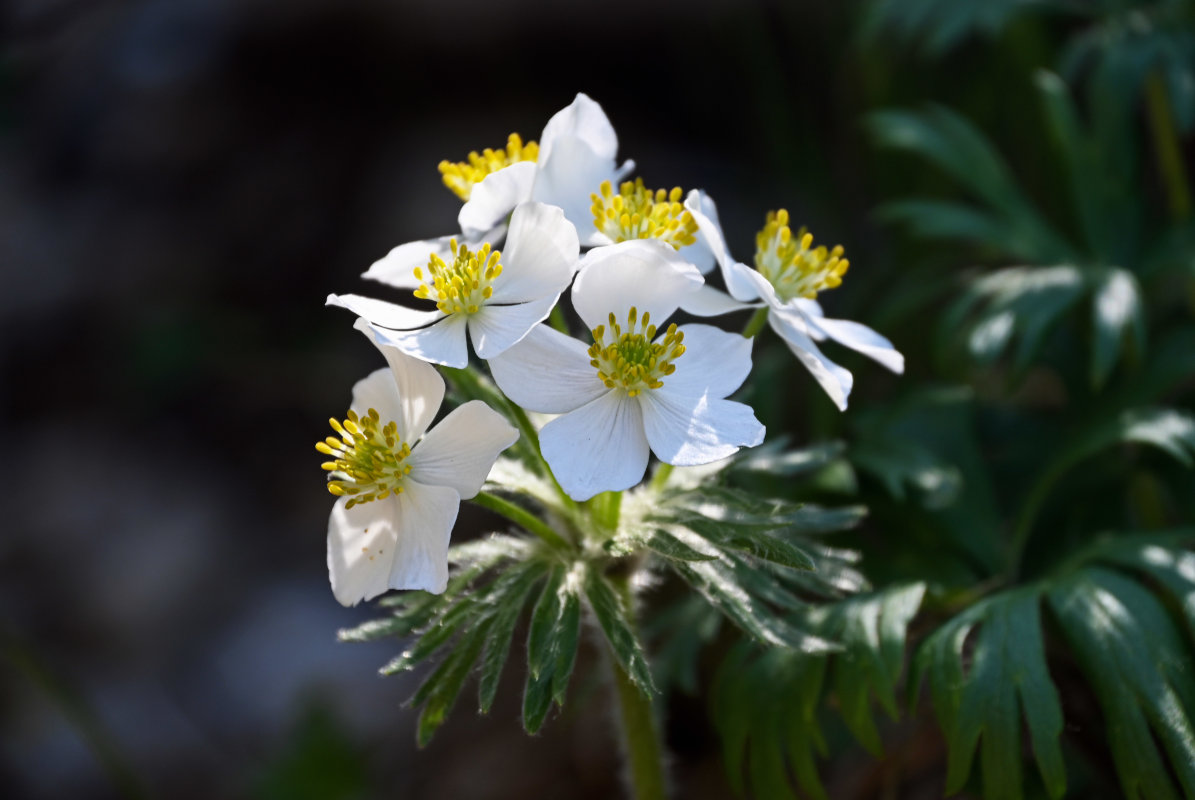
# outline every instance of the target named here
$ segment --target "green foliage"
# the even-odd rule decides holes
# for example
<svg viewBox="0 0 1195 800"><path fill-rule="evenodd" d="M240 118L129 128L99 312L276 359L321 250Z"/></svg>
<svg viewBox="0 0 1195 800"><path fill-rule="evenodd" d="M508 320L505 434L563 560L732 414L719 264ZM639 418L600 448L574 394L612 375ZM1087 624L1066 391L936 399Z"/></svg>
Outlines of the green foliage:
<svg viewBox="0 0 1195 800"><path fill-rule="evenodd" d="M803 628L838 644L838 652L814 654L779 648L762 649L746 641L735 647L723 662L713 684L713 718L722 736L728 776L741 795L749 785L757 798L793 797L789 769L802 791L815 798L827 797L817 772L815 754L827 755L826 741L819 712L825 696L833 692L849 729L870 751L878 753L881 747L872 709L873 697L894 718L897 713L897 692L902 668L908 624L920 605L925 589L924 584L909 584L857 596L807 610L797 615Z"/></svg>
<svg viewBox="0 0 1195 800"><path fill-rule="evenodd" d="M562 705L578 644L581 600L578 587L567 577L577 566L561 560L560 552L536 541L496 534L486 539L451 548L449 558L454 568L446 591L438 596L416 591L384 598L382 605L393 609L391 615L339 633L342 641L360 641L392 636L415 636L414 642L381 670L384 675L413 669L439 657L439 661L411 698L411 704L421 707L417 736L420 746L427 744L453 708L470 674L478 673L478 708L485 714L492 706L518 623L528 605L536 598L528 627L524 727L532 734L541 727L553 701Z"/></svg>
<svg viewBox="0 0 1195 800"><path fill-rule="evenodd" d="M1195 589L1194 555L1180 547L1195 540L1195 529L1159 534L1130 534L1101 541L1047 579L994 595L966 609L935 631L920 647L910 687L914 700L923 679L928 679L934 706L950 746L947 793L961 790L971 771L975 748L979 746L985 798L1022 798L1024 793L1020 764L1022 722L1028 731L1034 757L1050 797L1061 798L1067 789L1059 738L1064 724L1059 694L1047 666L1042 606L1049 609L1071 651L1070 656L1091 684L1107 720L1109 740L1126 797L1176 797L1149 727L1161 740L1182 791L1189 796L1195 789L1195 747L1190 712L1195 684L1185 667L1195 656L1195 639L1176 628L1166 602L1188 600ZM1156 593L1142 579L1153 579L1163 591Z"/></svg>

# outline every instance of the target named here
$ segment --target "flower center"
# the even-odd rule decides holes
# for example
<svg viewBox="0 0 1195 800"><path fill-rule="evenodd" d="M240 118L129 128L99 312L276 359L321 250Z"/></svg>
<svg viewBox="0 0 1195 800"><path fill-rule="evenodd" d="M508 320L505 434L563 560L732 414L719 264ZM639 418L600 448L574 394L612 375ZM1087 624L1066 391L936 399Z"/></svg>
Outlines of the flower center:
<svg viewBox="0 0 1195 800"><path fill-rule="evenodd" d="M798 297L814 299L818 292L839 286L850 262L842 257L843 249L839 244L829 251L824 245L811 250L813 237L802 227L794 238L788 225L789 216L785 208L775 212L768 212L765 226L757 235L756 268L771 283L780 299L786 302Z"/></svg>
<svg viewBox="0 0 1195 800"><path fill-rule="evenodd" d="M677 330L675 323L670 325L662 337L654 341L658 328L650 323L650 314L645 312L640 320L636 308L632 307L628 314L628 327L625 333L612 312L609 316L608 325L600 325L593 329L594 344L589 347L590 363L598 371L598 376L608 388L623 388L631 398L639 395L645 388L658 389L663 385L661 378L672 374L676 370L673 361L683 355L686 349L683 343L684 333Z"/></svg>
<svg viewBox="0 0 1195 800"><path fill-rule="evenodd" d="M491 244L485 243L475 253L452 238L450 245L453 256L451 264L447 263L436 254L431 254L427 268L430 278L425 278L423 268L415 268L413 275L423 283L413 292L416 297L422 299L435 299L438 310L447 315L456 313L475 314L493 294L492 282L504 271L499 261L500 251L491 251Z"/></svg>
<svg viewBox="0 0 1195 800"><path fill-rule="evenodd" d="M505 148L496 150L487 148L479 155L475 150L469 153L466 161L458 162L441 161L438 167L445 185L466 202L470 197L473 186L480 182L490 174L510 165L523 161L536 162L538 155L538 145L534 141L524 144L518 133L511 133Z"/></svg>
<svg viewBox="0 0 1195 800"><path fill-rule="evenodd" d="M322 468L332 474L327 486L329 492L337 496L350 496L346 508L403 493L403 480L412 468L403 462L411 451L409 445L397 439L397 423L391 421L382 426L377 410L370 408L363 417L350 410L342 424L334 418L329 420L331 427L340 435L340 439L330 436L315 445L318 451L335 459L322 463Z"/></svg>
<svg viewBox="0 0 1195 800"><path fill-rule="evenodd" d="M662 189L654 191L645 188L641 178L633 182L621 183L619 194L614 194L610 180L600 185L600 194L591 194L595 227L616 243L636 239L656 238L678 249L696 242L697 225L692 215L681 203L683 192L679 186L669 191Z"/></svg>

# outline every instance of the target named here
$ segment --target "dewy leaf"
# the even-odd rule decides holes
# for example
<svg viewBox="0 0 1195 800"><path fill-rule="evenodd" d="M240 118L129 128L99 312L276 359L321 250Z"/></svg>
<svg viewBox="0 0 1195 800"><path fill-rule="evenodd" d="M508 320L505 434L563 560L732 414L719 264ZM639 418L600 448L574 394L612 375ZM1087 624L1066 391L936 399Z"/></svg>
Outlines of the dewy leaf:
<svg viewBox="0 0 1195 800"><path fill-rule="evenodd" d="M1093 339L1091 374L1092 384L1098 387L1103 384L1120 354L1126 339L1131 336L1138 348L1144 348L1145 328L1140 288L1133 274L1123 269L1108 269L1097 274L1092 303Z"/></svg>
<svg viewBox="0 0 1195 800"><path fill-rule="evenodd" d="M1049 592L1050 601L1080 667L1095 690L1105 714L1110 746L1125 797L1177 798L1157 744L1159 740L1167 754L1172 772L1187 797L1195 795L1195 737L1190 708L1183 700L1195 697L1190 667L1190 652L1165 608L1139 584L1123 576L1095 566L1074 573Z"/></svg>
<svg viewBox="0 0 1195 800"><path fill-rule="evenodd" d="M1060 701L1047 669L1040 619L1040 591L1034 586L999 594L968 609L935 632L922 646L910 689L916 693L924 673L928 670L935 709L949 742L946 793L959 792L969 775L976 746L980 745L985 798L1017 800L1023 796L1021 769L1021 719L1023 714L1041 775L1052 798L1060 798L1065 792L1065 777L1059 741L1063 725ZM975 645L970 657L970 670L964 674L964 643L978 625Z"/></svg>
<svg viewBox="0 0 1195 800"><path fill-rule="evenodd" d="M634 633L621 600L607 579L596 570L590 569L586 575L584 584L586 596L617 662L639 689L649 695L655 690L647 660L640 644Z"/></svg>

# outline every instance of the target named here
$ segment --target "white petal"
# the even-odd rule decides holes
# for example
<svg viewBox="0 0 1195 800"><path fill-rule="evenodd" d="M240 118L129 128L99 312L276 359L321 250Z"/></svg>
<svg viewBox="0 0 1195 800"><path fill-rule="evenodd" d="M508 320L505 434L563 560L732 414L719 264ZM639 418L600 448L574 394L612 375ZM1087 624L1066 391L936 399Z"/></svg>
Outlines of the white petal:
<svg viewBox="0 0 1195 800"><path fill-rule="evenodd" d="M455 409L431 430L416 446L406 461L412 468L410 478L423 484L452 487L464 500L473 497L479 492L499 453L514 443L519 437L518 431L508 423L506 419L483 402L474 400L466 403Z"/></svg>
<svg viewBox="0 0 1195 800"><path fill-rule="evenodd" d="M464 203L458 215L458 223L468 239L477 240L502 223L518 204L530 198L537 171L536 162L522 161L497 170L472 187L469 200Z"/></svg>
<svg viewBox="0 0 1195 800"><path fill-rule="evenodd" d="M424 486L408 478L402 494L345 509L347 498L338 499L330 516L327 546L328 569L333 592L339 602L348 606L372 598L390 589L421 589L436 593L444 591L447 580L447 547L459 506L459 495L449 487Z"/></svg>
<svg viewBox="0 0 1195 800"><path fill-rule="evenodd" d="M694 266L703 275L708 274L715 266L715 258L707 243L700 238L691 245L685 245L678 250L678 254L686 261Z"/></svg>
<svg viewBox="0 0 1195 800"><path fill-rule="evenodd" d="M596 232L592 210L592 195L597 193L602 182L615 179L614 159L598 156L587 143L574 136L566 135L557 140L551 160L541 158L530 199L562 208L566 218L575 225L581 242L588 245Z"/></svg>
<svg viewBox="0 0 1195 800"><path fill-rule="evenodd" d="M904 373L904 357L887 338L870 328L857 322L820 317L807 319L810 329L815 330L843 345L871 358L890 370L898 374Z"/></svg>
<svg viewBox="0 0 1195 800"><path fill-rule="evenodd" d="M575 227L564 216L563 212L557 207L532 202L519 205L512 214L507 245L502 254L503 272L495 282L493 295L489 300L494 303L516 303L540 298L549 295L559 295L571 280L579 259L579 243Z"/></svg>
<svg viewBox="0 0 1195 800"><path fill-rule="evenodd" d="M443 313L437 310L422 311L371 298L352 294L340 295L330 294L326 301L326 305L342 307L365 319L376 328L389 329L409 329L425 326L443 317Z"/></svg>
<svg viewBox="0 0 1195 800"><path fill-rule="evenodd" d="M487 304L468 318L468 327L475 351L480 358L489 360L498 356L521 340L541 322L547 318L559 297L559 289L556 293L528 302L504 306Z"/></svg>
<svg viewBox="0 0 1195 800"><path fill-rule="evenodd" d="M466 339L466 314L454 314L446 316L441 314L441 319L432 325L414 330L392 330L373 328L377 343L390 345L420 360L457 368L465 368L469 362Z"/></svg>
<svg viewBox="0 0 1195 800"><path fill-rule="evenodd" d="M590 330L608 322L608 315L612 313L624 325L631 306L637 307L640 316L648 311L656 325L661 326L689 296L699 291L704 282L697 269L679 257L673 248L654 239L629 241L592 250L584 258L572 291L574 308Z"/></svg>
<svg viewBox="0 0 1195 800"><path fill-rule="evenodd" d="M359 415L371 407L376 408L386 421L394 420L399 427L399 437L411 444L420 437L434 418L442 402L445 391L444 381L435 368L423 361L405 354L396 348L380 343L375 330L359 318L356 327L374 342L389 364L389 370L378 371L389 373L390 379L387 386L380 387L377 391L371 390L368 399L363 395L362 400L387 403L392 410L388 412L378 405L358 406L358 394L355 386L353 408Z"/></svg>
<svg viewBox="0 0 1195 800"><path fill-rule="evenodd" d="M642 480L648 462L649 450L639 403L620 391L611 391L583 406L548 423L540 433L541 450L561 486L569 496L576 500L585 500L603 491L616 491L628 488Z"/></svg>
<svg viewBox="0 0 1195 800"><path fill-rule="evenodd" d="M850 372L834 363L824 356L807 333L803 319L794 311L779 311L771 309L769 315L769 324L778 333L801 363L806 367L840 410L845 410L853 383L853 377Z"/></svg>
<svg viewBox="0 0 1195 800"><path fill-rule="evenodd" d="M720 224L716 207L713 200L701 190L694 189L689 192L684 203L685 208L692 214L698 226L698 243L687 248L682 248L681 253L686 254L689 249L700 249L704 251L701 256L702 261L692 261L703 274L708 272L716 262L720 266L734 262L734 258L730 255Z"/></svg>
<svg viewBox="0 0 1195 800"><path fill-rule="evenodd" d="M376 410L383 422L396 421L400 426L404 424L403 407L396 383L390 368L379 368L353 385L351 409L360 416L366 415L370 409Z"/></svg>
<svg viewBox="0 0 1195 800"><path fill-rule="evenodd" d="M518 343L488 362L495 381L508 398L524 409L545 413L565 413L578 408L610 391L597 376L597 372L591 365L586 345L545 325L539 325L534 328Z"/></svg>
<svg viewBox="0 0 1195 800"><path fill-rule="evenodd" d="M389 579L391 588L421 589L438 594L445 590L448 576L447 553L452 530L459 510L460 497L454 488L424 485L408 478L404 483L404 492L398 496L399 510L397 548Z"/></svg>
<svg viewBox="0 0 1195 800"><path fill-rule="evenodd" d="M662 461L677 466L697 466L729 457L743 446L756 446L764 440L765 428L754 416L751 408L742 403L705 396L690 398L668 392L664 389L646 392L640 396L645 431L652 450Z"/></svg>
<svg viewBox="0 0 1195 800"><path fill-rule="evenodd" d="M581 140L598 156L612 161L617 154L618 143L616 133L600 105L583 93L578 93L572 103L552 116L546 125L539 140L539 163L543 164L555 154L558 140L563 136L575 137Z"/></svg>
<svg viewBox="0 0 1195 800"><path fill-rule="evenodd" d="M781 301L776 297L774 289L764 276L754 269L740 262L734 262L722 266L722 273L728 291L733 298L746 302L762 298L769 305L775 307L782 305Z"/></svg>
<svg viewBox="0 0 1195 800"><path fill-rule="evenodd" d="M476 239L469 239L462 234L448 235L432 239L406 243L393 248L387 255L375 262L362 276L397 288L416 289L422 282L413 276L414 268L427 266L433 253L450 263L452 259L450 241L454 238L466 244L471 250L475 250L483 243L497 244L506 233L506 224L501 224Z"/></svg>
<svg viewBox="0 0 1195 800"><path fill-rule="evenodd" d="M724 398L739 388L750 372L752 341L736 333L729 333L709 325L692 324L679 327L684 334L685 353L674 361L675 372L661 379L669 394L697 398L706 393L715 398Z"/></svg>
<svg viewBox="0 0 1195 800"><path fill-rule="evenodd" d="M336 599L343 605L352 606L381 594L389 588L389 577L395 555L398 536L398 500L392 496L385 499L357 505L346 510L347 498L342 497L336 501L329 519L327 543L327 561L331 586Z"/></svg>
<svg viewBox="0 0 1195 800"><path fill-rule="evenodd" d="M680 307L684 311L695 316L706 317L717 316L755 307L760 304L745 303L737 300L707 284L697 292L685 295Z"/></svg>

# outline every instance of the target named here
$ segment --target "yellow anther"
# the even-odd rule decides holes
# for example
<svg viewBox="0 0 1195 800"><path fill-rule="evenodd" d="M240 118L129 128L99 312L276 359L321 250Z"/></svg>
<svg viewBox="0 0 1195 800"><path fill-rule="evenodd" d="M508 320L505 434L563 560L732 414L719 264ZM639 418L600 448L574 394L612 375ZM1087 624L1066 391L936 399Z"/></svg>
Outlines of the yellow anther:
<svg viewBox="0 0 1195 800"><path fill-rule="evenodd" d="M621 183L619 194L614 194L610 181L602 182L599 192L591 195L595 227L615 242L619 242L637 239L656 238L678 249L696 242L697 223L680 201L684 192L679 186L669 190L661 189L654 191L645 188L642 179Z"/></svg>
<svg viewBox="0 0 1195 800"><path fill-rule="evenodd" d="M475 151L469 153L466 161L453 163L446 160L441 161L438 167L445 185L466 202L470 197L473 186L480 182L490 174L510 165L524 161L536 162L538 155L538 144L532 141L525 144L517 133L511 133L508 138L506 148L496 150L487 148L480 154Z"/></svg>
<svg viewBox="0 0 1195 800"><path fill-rule="evenodd" d="M332 428L342 433L343 441L330 437L316 444L316 450L335 459L321 464L321 468L330 473L327 488L335 496L349 496L346 508L403 492L402 480L411 472L411 466L402 462L410 455L410 445L397 441L397 423L390 421L383 425L378 412L371 407L363 417L350 410L343 422L329 419Z"/></svg>
<svg viewBox="0 0 1195 800"><path fill-rule="evenodd" d="M415 269L416 278L424 282L413 292L416 297L422 299L434 299L439 310L446 314L460 313L475 314L493 294L492 282L502 274L499 251L491 251L490 244L484 244L474 253L454 239L450 241L452 261L448 264L437 253L430 254L427 269L430 276L430 283L424 280L421 269Z"/></svg>
<svg viewBox="0 0 1195 800"><path fill-rule="evenodd" d="M756 268L772 285L778 297L785 302L800 297L812 299L821 291L838 287L849 266L849 260L842 258L843 248L839 245L828 251L824 245L813 249L813 236L802 227L794 237L789 225L789 214L784 208L768 214L765 226L757 235Z"/></svg>
<svg viewBox="0 0 1195 800"><path fill-rule="evenodd" d="M663 386L661 378L673 373L676 367L671 362L684 353L683 333L672 323L662 336L656 340L656 326L650 323L650 313L645 311L640 319L637 308L632 307L627 314L627 328L625 332L612 312L608 318L608 326L600 325L593 329L594 344L589 347L590 363L597 371L599 379L610 389L621 388L631 397L639 396L644 389L657 389Z"/></svg>

